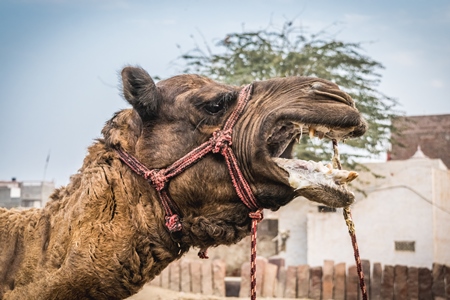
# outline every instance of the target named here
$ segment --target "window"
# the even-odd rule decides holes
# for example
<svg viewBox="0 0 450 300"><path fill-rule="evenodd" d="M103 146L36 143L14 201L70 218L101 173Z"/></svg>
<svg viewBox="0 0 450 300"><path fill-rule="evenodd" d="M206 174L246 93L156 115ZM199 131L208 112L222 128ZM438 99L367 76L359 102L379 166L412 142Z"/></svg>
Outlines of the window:
<svg viewBox="0 0 450 300"><path fill-rule="evenodd" d="M404 251L415 252L415 242L413 241L395 241L395 250L398 251Z"/></svg>

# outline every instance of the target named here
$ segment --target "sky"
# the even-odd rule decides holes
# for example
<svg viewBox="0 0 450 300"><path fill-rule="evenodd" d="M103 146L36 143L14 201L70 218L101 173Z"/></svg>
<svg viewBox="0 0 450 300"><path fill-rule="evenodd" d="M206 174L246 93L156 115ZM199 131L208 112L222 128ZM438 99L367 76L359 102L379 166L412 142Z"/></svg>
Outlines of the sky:
<svg viewBox="0 0 450 300"><path fill-rule="evenodd" d="M286 21L291 21L312 33L324 30L345 42L362 42L364 54L383 64L381 83L377 89L400 102L397 109L407 115L450 114L450 2L446 0L380 0L376 1L360 0L327 1L321 0L231 0L223 1L201 0L138 1L130 0L0 0L0 180L53 180L57 186L67 184L71 175L80 168L88 147L100 134L103 125L115 112L128 106L120 95L119 71L126 65L140 65L152 75L166 78L180 73L184 64L178 57L198 45L207 44L214 49L214 44L228 33L264 29L270 25L280 27Z"/></svg>

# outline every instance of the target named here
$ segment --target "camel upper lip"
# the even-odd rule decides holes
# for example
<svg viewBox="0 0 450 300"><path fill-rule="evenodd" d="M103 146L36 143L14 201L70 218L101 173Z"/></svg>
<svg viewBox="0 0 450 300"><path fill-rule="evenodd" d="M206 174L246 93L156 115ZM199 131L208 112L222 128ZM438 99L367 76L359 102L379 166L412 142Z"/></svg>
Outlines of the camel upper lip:
<svg viewBox="0 0 450 300"><path fill-rule="evenodd" d="M304 124L293 121L289 121L287 122L279 122L272 127L272 130L267 139L268 150L271 157L277 157L281 156L292 142L297 141L304 135L309 135L310 139L316 137L320 139L326 138L333 139L344 139L348 137L352 137L355 133L354 133L358 126L347 128L334 128L321 124Z"/></svg>
<svg viewBox="0 0 450 300"><path fill-rule="evenodd" d="M270 157L277 157L283 154L291 142L303 135L340 140L358 137L364 134L367 129L367 123L363 118L351 96L341 89L334 83L314 77L294 77L280 78L255 83L253 91L253 96L255 103L260 103L265 96L272 99L267 108L267 114L261 118L261 134L265 137Z"/></svg>

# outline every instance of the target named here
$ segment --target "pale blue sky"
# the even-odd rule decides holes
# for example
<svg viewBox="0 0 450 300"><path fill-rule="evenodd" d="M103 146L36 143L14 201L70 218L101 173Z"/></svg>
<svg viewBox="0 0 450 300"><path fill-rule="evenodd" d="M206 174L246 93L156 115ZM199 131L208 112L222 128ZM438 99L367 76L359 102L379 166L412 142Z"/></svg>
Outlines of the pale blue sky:
<svg viewBox="0 0 450 300"><path fill-rule="evenodd" d="M198 42L202 43L202 35L211 46L227 33L250 29L263 29L271 22L276 25L293 19L311 33L329 27L328 32L337 34L337 38L349 42L367 42L364 46L365 54L385 65L380 90L401 102L398 108L408 115L450 114L450 2L446 0L410 1L379 0L315 1L300 0L241 1L174 0L168 1L86 0L73 1L65 0L0 0L0 180L8 180L13 176L21 180L42 180L47 153L52 151L45 180L55 180L57 185L67 184L70 175L78 170L86 153L86 149L99 134L103 125L115 111L128 106L119 95L117 74L125 64L140 64L151 74L166 77L174 75L183 68L172 63L180 54L194 46L193 34Z"/></svg>

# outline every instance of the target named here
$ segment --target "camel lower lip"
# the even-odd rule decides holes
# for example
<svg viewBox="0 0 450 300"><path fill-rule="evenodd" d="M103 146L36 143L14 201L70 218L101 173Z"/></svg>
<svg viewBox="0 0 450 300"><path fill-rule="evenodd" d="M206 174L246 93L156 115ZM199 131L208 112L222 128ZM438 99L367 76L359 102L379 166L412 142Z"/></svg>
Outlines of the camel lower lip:
<svg viewBox="0 0 450 300"><path fill-rule="evenodd" d="M272 158L272 159L277 165L288 173L288 181L290 186L301 195L302 191L313 190L315 194L322 189L323 193L319 202L335 207L346 206L352 203L354 199L354 194L346 189L345 184L352 181L358 177L358 172L335 169L330 164L326 166L319 162L307 161L296 159Z"/></svg>

